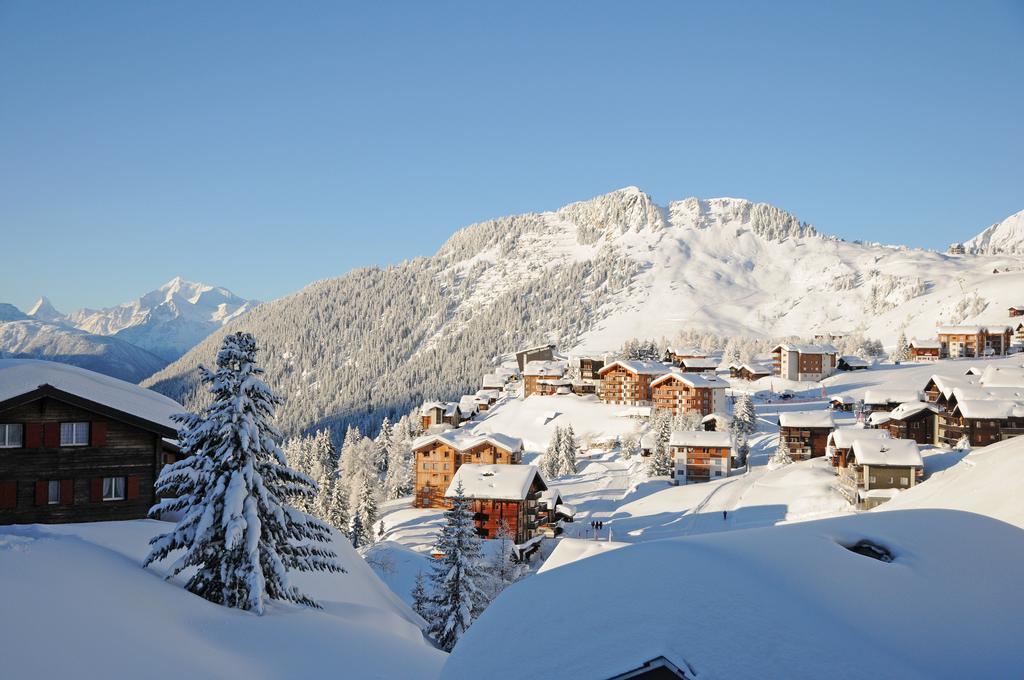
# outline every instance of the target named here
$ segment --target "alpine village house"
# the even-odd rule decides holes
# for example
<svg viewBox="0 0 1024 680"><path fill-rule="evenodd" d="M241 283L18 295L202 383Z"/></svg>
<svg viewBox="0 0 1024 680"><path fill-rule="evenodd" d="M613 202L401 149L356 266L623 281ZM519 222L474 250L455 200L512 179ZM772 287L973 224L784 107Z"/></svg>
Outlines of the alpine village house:
<svg viewBox="0 0 1024 680"><path fill-rule="evenodd" d="M495 465L518 465L522 459L523 446L521 440L501 434L474 434L458 429L435 434L429 434L414 441L412 448L415 464L415 475L414 506L421 508L446 508L445 494L457 471L464 463Z"/></svg>
<svg viewBox="0 0 1024 680"><path fill-rule="evenodd" d="M146 516L155 499L154 482L163 466L177 457L177 431L170 415L184 411L179 403L142 387L76 367L53 362L22 359L0 359L0 524L55 523L140 519Z"/></svg>

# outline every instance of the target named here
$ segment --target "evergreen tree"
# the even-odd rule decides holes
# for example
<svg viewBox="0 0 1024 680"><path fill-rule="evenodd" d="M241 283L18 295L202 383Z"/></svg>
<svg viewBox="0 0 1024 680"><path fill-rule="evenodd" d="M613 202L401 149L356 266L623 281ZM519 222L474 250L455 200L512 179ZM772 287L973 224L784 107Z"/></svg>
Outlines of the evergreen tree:
<svg viewBox="0 0 1024 680"><path fill-rule="evenodd" d="M331 493L328 512L325 521L345 535L350 537L349 496L349 491L345 480L337 472L331 486Z"/></svg>
<svg viewBox="0 0 1024 680"><path fill-rule="evenodd" d="M652 476L667 476L671 474L674 468L670 447L670 442L674 419L670 412L664 411L656 411L652 418L655 437L654 448L647 464L648 474Z"/></svg>
<svg viewBox="0 0 1024 680"><path fill-rule="evenodd" d="M753 434L756 430L756 411L752 400L749 394L744 393L738 397L734 406L732 425L733 432L737 434L748 435Z"/></svg>
<svg viewBox="0 0 1024 680"><path fill-rule="evenodd" d="M360 517L360 527L362 534L359 538L359 544L365 546L371 545L375 542L373 528L377 520L378 510L374 478L365 471L361 477L355 510L355 515Z"/></svg>
<svg viewBox="0 0 1024 680"><path fill-rule="evenodd" d="M410 448L410 442L403 441L394 443L391 450L391 458L388 465L388 471L384 483L384 492L386 500L394 500L412 494L414 488L415 474L413 457Z"/></svg>
<svg viewBox="0 0 1024 680"><path fill-rule="evenodd" d="M571 424L565 428L562 434L557 453L558 476L573 475L577 473L577 464L578 446L575 440L575 434Z"/></svg>
<svg viewBox="0 0 1024 680"><path fill-rule="evenodd" d="M450 508L444 513L445 521L440 533L436 546L442 557L432 564L431 583L432 594L429 611L430 634L442 649L450 651L469 627L476 616L486 604L486 595L482 587L485 578L481 571L481 541L476 534L472 518L461 482L458 483Z"/></svg>
<svg viewBox="0 0 1024 680"><path fill-rule="evenodd" d="M379 540L383 538L385 534L385 524L383 518L379 523L377 529L377 539Z"/></svg>
<svg viewBox="0 0 1024 680"><path fill-rule="evenodd" d="M634 434L630 434L623 437L620 442L621 457L625 460L629 460L634 456L639 454L640 443L638 437Z"/></svg>
<svg viewBox="0 0 1024 680"><path fill-rule="evenodd" d="M429 609L429 599L426 592L425 585L425 578L423 572L419 570L416 577L414 587L411 593L412 599L412 608L415 613L425 620L427 620Z"/></svg>
<svg viewBox="0 0 1024 680"><path fill-rule="evenodd" d="M543 477L547 480L553 479L559 475L560 465L559 457L562 445L563 431L560 426L556 426L555 432L550 441L547 449L540 462L539 466Z"/></svg>
<svg viewBox="0 0 1024 680"><path fill-rule="evenodd" d="M789 454L788 445L785 439L781 436L776 450L769 461L769 467L774 469L787 465L793 462Z"/></svg>
<svg viewBox="0 0 1024 680"><path fill-rule="evenodd" d="M316 496L311 509L311 514L329 524L329 519L334 496L333 491L332 472L325 468L321 472L319 479L317 481L317 487Z"/></svg>
<svg viewBox="0 0 1024 680"><path fill-rule="evenodd" d="M897 341L896 347L893 354L893 360L899 362L907 361L909 358L909 346L906 339L905 328L901 328Z"/></svg>
<svg viewBox="0 0 1024 680"><path fill-rule="evenodd" d="M746 466L749 453L749 445L746 434L740 433L735 444L737 453L737 458L739 466Z"/></svg>
<svg viewBox="0 0 1024 680"><path fill-rule="evenodd" d="M391 452L393 445L394 434L392 426L388 418L386 416L381 425L377 438L375 439L374 462L378 476L382 481L386 477L390 460Z"/></svg>
<svg viewBox="0 0 1024 680"><path fill-rule="evenodd" d="M352 516L349 528L349 538L353 547L357 549L365 544L366 531L363 524L358 508Z"/></svg>
<svg viewBox="0 0 1024 680"><path fill-rule="evenodd" d="M313 607L319 606L290 583L289 571L344 571L326 546L332 539L328 525L286 505L288 497L314 498L315 486L308 476L288 468L278 444L281 435L271 421L281 400L261 379L263 371L256 363L257 345L251 333L227 334L217 355L215 372L200 367L200 378L212 396L212 403L200 412L175 416L181 426L179 436L185 458L164 468L155 486L161 500L149 510L154 519L171 513L182 516L172 531L154 537L143 566L162 560L176 550L185 550L170 568L167 579L194 568L185 588L217 604L263 613L266 598L296 602Z"/></svg>

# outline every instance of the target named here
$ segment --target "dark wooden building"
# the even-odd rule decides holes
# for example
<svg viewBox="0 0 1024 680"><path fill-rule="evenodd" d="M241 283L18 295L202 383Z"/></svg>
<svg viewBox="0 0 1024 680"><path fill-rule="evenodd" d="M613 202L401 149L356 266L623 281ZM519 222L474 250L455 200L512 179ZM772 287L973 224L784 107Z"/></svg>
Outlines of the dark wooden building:
<svg viewBox="0 0 1024 680"><path fill-rule="evenodd" d="M937 415L940 409L932 403L917 401L919 402L908 402L900 405L890 413L890 420L881 427L888 430L893 439L901 439L912 440L919 444L925 444L932 445L936 443L937 423Z"/></svg>
<svg viewBox="0 0 1024 680"><path fill-rule="evenodd" d="M9 383L0 392L0 524L80 522L144 518L154 502L154 481L165 463L175 460L177 433L167 415L184 409L171 400L134 385L65 365L51 371L50 362L25 362L24 367L44 380L54 373L60 388L46 381L28 390ZM0 384L24 371L8 372L9 362L0 367ZM90 375L96 377L98 384L90 393Z"/></svg>
<svg viewBox="0 0 1024 680"><path fill-rule="evenodd" d="M830 411L801 411L799 412L783 412L779 414L779 427L780 437L786 441L789 454L793 461L825 456L829 434L834 430L834 422Z"/></svg>

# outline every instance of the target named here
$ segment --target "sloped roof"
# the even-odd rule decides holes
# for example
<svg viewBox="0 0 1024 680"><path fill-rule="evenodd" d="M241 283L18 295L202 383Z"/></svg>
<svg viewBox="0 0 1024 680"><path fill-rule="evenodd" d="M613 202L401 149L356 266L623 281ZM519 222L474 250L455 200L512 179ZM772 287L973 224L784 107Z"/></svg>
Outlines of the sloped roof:
<svg viewBox="0 0 1024 680"><path fill-rule="evenodd" d="M85 369L56 362L32 359L0 359L0 403L48 390L57 397L57 392L111 410L115 414L120 414L155 425L164 430L177 430L178 426L171 420L171 416L186 411L181 404L155 391L121 380Z"/></svg>
<svg viewBox="0 0 1024 680"><path fill-rule="evenodd" d="M803 354L838 354L838 350L832 345L827 343L815 344L801 344L783 343L775 347L772 351L780 349L787 351L794 351Z"/></svg>
<svg viewBox="0 0 1024 680"><path fill-rule="evenodd" d="M871 364L866 360L860 357L852 355L843 355L840 359L845 363L850 366L863 367L867 367Z"/></svg>
<svg viewBox="0 0 1024 680"><path fill-rule="evenodd" d="M700 368L715 369L719 366L720 362L719 360L711 358L685 358L679 363L688 368Z"/></svg>
<svg viewBox="0 0 1024 680"><path fill-rule="evenodd" d="M877 429L858 427L841 427L835 429L829 436L829 443L839 449L846 449L850 448L855 440L860 439L890 439L890 433L884 429Z"/></svg>
<svg viewBox="0 0 1024 680"><path fill-rule="evenodd" d="M618 360L605 365L598 373L602 375L618 366L624 368L628 371L635 374L660 375L671 370L663 362L635 360Z"/></svg>
<svg viewBox="0 0 1024 680"><path fill-rule="evenodd" d="M924 466L916 441L907 439L869 439L861 438L853 440L852 447L853 456L859 464L882 466Z"/></svg>
<svg viewBox="0 0 1024 680"><path fill-rule="evenodd" d="M729 432L715 431L672 431L669 442L670 446L720 447L732 447L732 437Z"/></svg>
<svg viewBox="0 0 1024 680"><path fill-rule="evenodd" d="M1024 405L1019 401L988 399L989 400L958 400L954 413L958 412L963 418L978 419L992 419L997 420L1024 417Z"/></svg>
<svg viewBox="0 0 1024 680"><path fill-rule="evenodd" d="M919 340L915 338L910 341L909 346L914 348L925 349L941 349L941 342L937 340L925 339L927 340Z"/></svg>
<svg viewBox="0 0 1024 680"><path fill-rule="evenodd" d="M888 404L896 404L914 401L920 401L923 395L919 390L896 389L870 389L865 392L864 399L864 403L869 405Z"/></svg>
<svg viewBox="0 0 1024 680"><path fill-rule="evenodd" d="M457 470L445 494L446 498L456 496L456 488L460 482L463 486L463 493L466 498L505 500L524 500L535 480L539 481L539 486L543 490L548 488L535 465L502 464L476 464L464 463Z"/></svg>
<svg viewBox="0 0 1024 680"><path fill-rule="evenodd" d="M688 385L695 388L710 388L715 389L720 388L724 389L728 386L726 382L716 377L708 376L692 373L687 373L677 370L672 370L662 375L651 382L652 387L659 385L671 379L675 379Z"/></svg>
<svg viewBox="0 0 1024 680"><path fill-rule="evenodd" d="M565 362L553 360L549 361L537 360L527 362L524 367L521 375L528 376L561 377L565 372Z"/></svg>
<svg viewBox="0 0 1024 680"><path fill-rule="evenodd" d="M989 365L984 369L979 380L980 383L988 387L1019 387L1024 388L1024 367L1017 367Z"/></svg>
<svg viewBox="0 0 1024 680"><path fill-rule="evenodd" d="M903 403L893 410L890 414L891 419L898 420L904 420L908 418L924 411L930 411L935 414L940 410L937 406L931 403L920 401L912 401Z"/></svg>
<svg viewBox="0 0 1024 680"><path fill-rule="evenodd" d="M779 414L779 422L781 427L834 428L834 420L832 414L827 411L784 411Z"/></svg>
<svg viewBox="0 0 1024 680"><path fill-rule="evenodd" d="M509 452L515 452L522 449L522 443L521 439L498 433L492 433L478 434L460 429L454 429L445 432L427 435L416 439L412 444L412 449L416 450L435 442L445 443L457 450L462 451L472 448L481 444L488 443Z"/></svg>

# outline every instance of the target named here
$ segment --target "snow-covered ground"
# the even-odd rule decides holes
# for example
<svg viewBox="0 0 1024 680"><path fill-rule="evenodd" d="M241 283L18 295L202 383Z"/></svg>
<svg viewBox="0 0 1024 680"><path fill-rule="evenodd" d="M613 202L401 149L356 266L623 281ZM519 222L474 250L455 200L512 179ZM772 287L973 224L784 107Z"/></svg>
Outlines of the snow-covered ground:
<svg viewBox="0 0 1024 680"><path fill-rule="evenodd" d="M368 678L433 678L446 657L422 637L419 618L384 586L343 538L332 544L348 574L299 574L295 582L323 605L322 611L273 602L263 616L215 605L182 589L180 582L165 582L160 568L141 569L150 537L167 529L163 522L143 520L92 524L0 526L0 583L4 584L3 675L10 678L38 676L182 678L273 678L337 676Z"/></svg>

